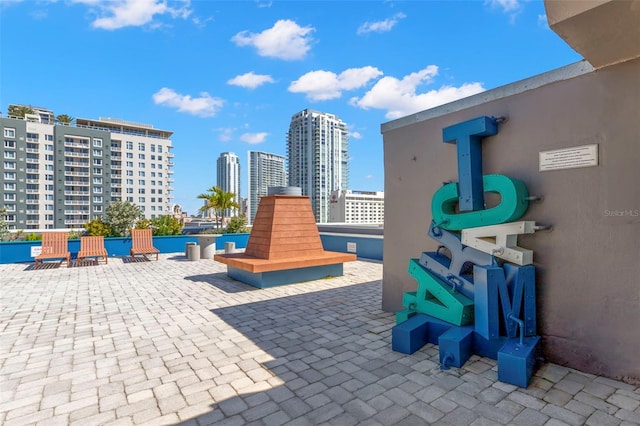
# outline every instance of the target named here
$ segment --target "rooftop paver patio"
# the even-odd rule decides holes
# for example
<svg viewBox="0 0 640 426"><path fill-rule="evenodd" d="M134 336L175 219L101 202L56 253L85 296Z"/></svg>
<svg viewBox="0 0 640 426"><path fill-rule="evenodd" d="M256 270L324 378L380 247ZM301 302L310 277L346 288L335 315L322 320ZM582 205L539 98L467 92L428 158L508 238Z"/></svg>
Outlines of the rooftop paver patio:
<svg viewBox="0 0 640 426"><path fill-rule="evenodd" d="M381 311L382 263L357 260L344 265L344 276L260 290L227 277L225 265L212 260L186 261L184 254L160 254L160 261L146 262L114 258L107 264L33 270L30 264L0 265L0 387L0 425L126 425L131 424L232 425L257 424L336 425L500 425L640 425L640 388L553 364L542 365L526 390L497 381L496 361L474 356L461 369L439 370L438 349L430 344L411 356L391 351L391 331L395 315Z"/></svg>

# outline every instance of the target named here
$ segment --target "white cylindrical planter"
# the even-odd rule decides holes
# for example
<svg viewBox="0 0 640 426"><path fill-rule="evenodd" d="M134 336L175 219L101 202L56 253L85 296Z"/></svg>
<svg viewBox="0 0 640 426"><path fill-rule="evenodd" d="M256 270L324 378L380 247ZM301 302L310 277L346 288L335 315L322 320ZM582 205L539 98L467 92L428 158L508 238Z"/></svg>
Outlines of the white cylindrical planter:
<svg viewBox="0 0 640 426"><path fill-rule="evenodd" d="M195 261L200 260L200 247L196 244L192 244L187 247L187 259L190 261Z"/></svg>
<svg viewBox="0 0 640 426"><path fill-rule="evenodd" d="M225 242L225 253L234 253L235 251L235 242Z"/></svg>
<svg viewBox="0 0 640 426"><path fill-rule="evenodd" d="M196 243L194 242L187 242L185 246L185 257L189 258L188 257L188 249L190 245L196 245Z"/></svg>
<svg viewBox="0 0 640 426"><path fill-rule="evenodd" d="M200 259L213 259L215 253L216 247L215 238L219 235L215 234L201 234L197 236L200 247Z"/></svg>

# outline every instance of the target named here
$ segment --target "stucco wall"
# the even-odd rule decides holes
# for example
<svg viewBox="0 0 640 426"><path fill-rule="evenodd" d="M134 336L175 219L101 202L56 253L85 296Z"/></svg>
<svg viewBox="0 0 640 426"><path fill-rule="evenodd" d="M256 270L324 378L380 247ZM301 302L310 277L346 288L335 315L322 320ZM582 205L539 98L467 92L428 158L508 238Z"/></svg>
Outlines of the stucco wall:
<svg viewBox="0 0 640 426"><path fill-rule="evenodd" d="M545 197L543 202L531 204L523 219L553 225L553 230L519 237L519 245L533 250L537 279L539 333L543 336L543 354L547 360L588 372L635 382L640 380L640 174L640 59L595 71L581 72L567 79L542 75L517 84L476 95L473 102L463 101L382 125L385 162L385 225L383 293L383 310L399 311L403 292L415 290L417 284L407 273L408 259L420 257L421 252L435 250L438 245L426 235L431 218L431 196L445 181L457 181L456 146L442 142L442 128L480 116L506 116L508 121L500 125L499 134L483 139L483 174L498 173L521 179L526 183L530 194ZM538 172L539 151L599 144L599 165L594 167Z"/></svg>

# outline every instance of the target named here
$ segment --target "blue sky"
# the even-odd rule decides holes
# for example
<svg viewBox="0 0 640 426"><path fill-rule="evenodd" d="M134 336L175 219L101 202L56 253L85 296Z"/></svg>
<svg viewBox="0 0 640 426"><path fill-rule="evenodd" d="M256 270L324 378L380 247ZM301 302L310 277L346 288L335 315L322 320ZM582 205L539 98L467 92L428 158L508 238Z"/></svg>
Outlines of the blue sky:
<svg viewBox="0 0 640 426"><path fill-rule="evenodd" d="M221 152L232 151L241 157L243 197L246 197L246 152L251 149L286 155L286 133L292 115L306 108L333 113L347 123L350 131L350 190L384 190L383 152L380 125L385 122L576 62L583 59L547 26L543 1L529 0L425 1L295 1L33 0L0 0L0 112L13 102L49 108L56 113L85 118L108 117L149 124L160 129L173 131L175 162L174 201L193 214L202 203L195 196L216 184L216 160Z"/></svg>

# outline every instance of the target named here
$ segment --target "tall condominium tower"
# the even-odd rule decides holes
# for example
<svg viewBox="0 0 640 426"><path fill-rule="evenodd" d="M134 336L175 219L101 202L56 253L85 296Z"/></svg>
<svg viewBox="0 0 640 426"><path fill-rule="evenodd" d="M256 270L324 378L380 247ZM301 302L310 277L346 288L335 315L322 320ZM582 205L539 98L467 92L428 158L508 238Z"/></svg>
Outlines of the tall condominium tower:
<svg viewBox="0 0 640 426"><path fill-rule="evenodd" d="M272 187L287 186L287 175L285 166L286 160L284 156L264 152L254 151L248 151L248 192L247 215L249 223L253 223L259 204L260 198L267 195L267 188Z"/></svg>
<svg viewBox="0 0 640 426"><path fill-rule="evenodd" d="M234 152L222 152L217 160L217 186L221 188L223 191L235 194L234 200L239 206L241 205L240 178L240 167L239 158ZM229 209L225 211L225 217L231 217L237 214L238 209Z"/></svg>
<svg viewBox="0 0 640 426"><path fill-rule="evenodd" d="M74 123L55 123L52 112L43 108L25 107L34 113L0 118L0 131L3 135L0 155L3 159L0 174L0 187L2 191L2 202L7 209L7 222L11 230L30 229L79 228L92 219L103 216L111 201L130 201L141 208L146 219L172 213L173 154L170 153L172 131L156 130L153 126L108 118L91 119L77 118ZM10 106L9 111L17 111L15 104Z"/></svg>
<svg viewBox="0 0 640 426"><path fill-rule="evenodd" d="M348 188L348 132L346 124L335 115L306 109L292 116L287 138L288 170L289 185L300 187L303 195L309 195L317 223L325 223L329 221L330 200L332 191Z"/></svg>

